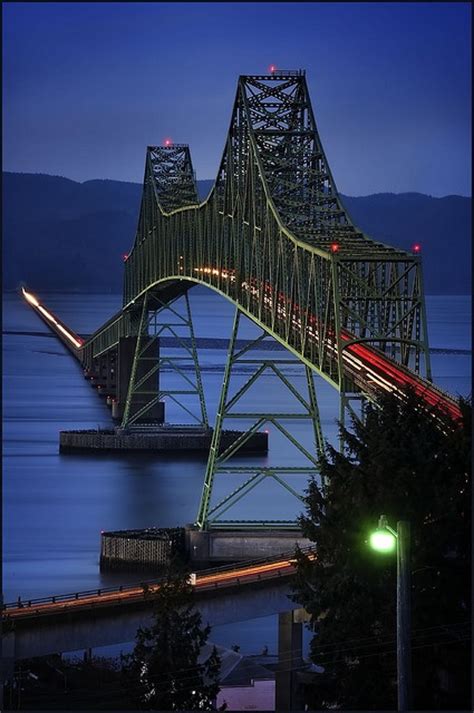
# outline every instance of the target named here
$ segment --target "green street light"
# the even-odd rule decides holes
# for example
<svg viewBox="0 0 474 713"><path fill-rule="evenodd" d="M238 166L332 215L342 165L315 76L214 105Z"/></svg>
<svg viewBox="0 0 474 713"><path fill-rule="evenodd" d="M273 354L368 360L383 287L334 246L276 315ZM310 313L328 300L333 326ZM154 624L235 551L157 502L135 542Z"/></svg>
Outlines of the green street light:
<svg viewBox="0 0 474 713"><path fill-rule="evenodd" d="M370 546L378 552L383 553L393 552L396 548L397 558L397 673L398 711L406 711L411 709L411 648L410 644L411 622L411 611L410 556L410 524L406 521L397 521L397 530L392 529L388 524L386 517L382 515L379 519L378 528L370 536Z"/></svg>
<svg viewBox="0 0 474 713"><path fill-rule="evenodd" d="M370 546L376 551L383 553L389 553L394 551L396 547L396 537L391 532L386 529L378 529L370 535Z"/></svg>

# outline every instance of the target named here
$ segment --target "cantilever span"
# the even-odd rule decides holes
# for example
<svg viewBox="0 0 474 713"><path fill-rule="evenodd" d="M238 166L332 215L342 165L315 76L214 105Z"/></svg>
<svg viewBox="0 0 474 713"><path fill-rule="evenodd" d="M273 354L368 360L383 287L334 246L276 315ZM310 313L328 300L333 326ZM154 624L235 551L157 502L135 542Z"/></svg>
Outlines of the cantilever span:
<svg viewBox="0 0 474 713"><path fill-rule="evenodd" d="M239 313L248 316L267 334L280 341L306 370L308 397L299 399L314 427L314 454L300 449L309 459L308 472L313 472L322 440L313 374L321 375L341 393L341 416L354 398L375 400L385 390L403 398L404 387L411 385L429 406L438 406L454 418L460 417L456 401L432 385L420 254L400 250L371 239L354 225L338 193L315 122L304 70L279 70L271 74L239 77L228 134L214 186L204 202L199 203L189 148L183 144L148 147L140 212L134 244L125 261L123 308L84 343L74 347L86 370L95 371L114 362L124 340L134 339L134 353L126 394L120 397L124 427L155 418L160 393L153 381L160 369L156 346L161 332L151 329L157 314L172 306L194 284L206 285L234 303L237 312L197 522L200 529L210 526L210 514L221 506L225 511L266 476L282 481L278 469L254 468L245 483L213 508L210 504L214 478L218 471L232 472L224 463L252 433L270 418L283 434L289 434L274 415L261 413L253 426L235 445L219 455L223 419L241 395L228 399L228 383L233 366L242 354L235 351ZM189 351L196 370L195 386L205 415L197 354L193 346ZM268 367L285 383L281 370L267 359L254 379ZM188 317L189 343L193 345L192 319Z"/></svg>
<svg viewBox="0 0 474 713"><path fill-rule="evenodd" d="M177 182L172 170L166 179L159 167L164 149L148 148L141 213L135 243L125 265L124 309L130 308L153 286L167 279L186 279L206 284L223 294L340 390L351 390L354 371L342 357L347 349L342 329L358 340L378 347L418 373L423 359L426 375L430 378L420 258L369 239L355 227L340 200L315 124L304 73L280 73L267 76L240 77L226 145L214 187L206 201L201 205L169 202L169 185ZM188 183L193 171L189 160L181 170Z"/></svg>
<svg viewBox="0 0 474 713"><path fill-rule="evenodd" d="M231 300L237 307L343 393L361 392L374 399L381 390L389 390L410 383L424 392L431 404L445 397L430 385L431 380L421 264L421 257L372 240L355 227L338 194L315 123L304 72L280 70L271 75L240 76L228 134L216 181L206 201L198 204L190 155L187 145L148 147L141 210L134 245L125 263L124 310L111 325L98 331L84 348L97 356L122 333L128 333L145 294L156 287L201 282Z"/></svg>

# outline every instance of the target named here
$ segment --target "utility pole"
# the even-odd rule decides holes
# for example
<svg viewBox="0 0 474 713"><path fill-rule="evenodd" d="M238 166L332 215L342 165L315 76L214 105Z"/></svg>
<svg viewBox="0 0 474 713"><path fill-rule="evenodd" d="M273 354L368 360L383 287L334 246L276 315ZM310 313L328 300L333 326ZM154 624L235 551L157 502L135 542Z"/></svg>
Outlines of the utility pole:
<svg viewBox="0 0 474 713"><path fill-rule="evenodd" d="M373 549L379 552L389 554L396 548L397 566L397 586L396 598L397 620L397 679L398 711L405 712L412 709L412 675L411 652L411 571L410 552L411 544L410 523L406 521L398 521L396 531L389 526L385 515L380 515L378 529L370 535L370 544Z"/></svg>
<svg viewBox="0 0 474 713"><path fill-rule="evenodd" d="M411 540L410 525L409 521L397 521L397 665L398 675L397 679L398 693L398 711L409 711L412 707L411 693L412 689L412 675L410 639L411 623L411 586L410 553Z"/></svg>

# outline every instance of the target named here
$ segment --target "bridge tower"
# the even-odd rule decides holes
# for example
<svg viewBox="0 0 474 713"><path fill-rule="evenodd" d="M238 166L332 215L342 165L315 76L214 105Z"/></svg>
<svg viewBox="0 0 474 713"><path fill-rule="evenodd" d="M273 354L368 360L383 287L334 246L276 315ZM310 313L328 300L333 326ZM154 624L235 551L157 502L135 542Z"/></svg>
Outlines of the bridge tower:
<svg viewBox="0 0 474 713"><path fill-rule="evenodd" d="M135 242L125 264L124 299L120 318L91 340L107 344L119 334L135 334L137 340L123 423L129 423L134 400L149 397L150 409L159 401L159 386L149 391L146 377L159 373L159 353L146 354L158 332L150 335L151 306L163 309L195 283L206 285L233 303L236 313L209 460L196 523L201 530L217 528L220 514L249 494L256 485L269 480L280 483L291 497L301 497L285 478L292 472L247 463L246 468L229 464L250 433L269 422L282 434L287 430L285 414L272 413L270 406L251 416L247 431L225 450L220 446L224 420L234 414L239 398L265 373L271 372L284 387L289 388L284 366L266 356L255 358L251 382L230 396L229 382L244 357L251 359L250 346L239 343L237 332L242 315L250 318L263 332L253 347L261 347L267 334L282 344L303 369L305 387L296 397L314 435L312 448L298 449L308 459L307 474L317 475L317 460L323 439L313 375L321 376L339 392L341 421L347 411L361 417L360 403L375 402L382 391L395 391L403 398L403 386L412 382L426 390L431 380L421 262L421 255L394 248L369 238L354 224L337 190L317 129L304 70L277 70L268 75L246 75L239 78L228 134L214 187L205 201L198 203L188 146L148 147L142 203ZM242 476L242 483L215 501L217 477L230 474ZM201 398L202 385L198 375L193 383ZM296 446L299 440L287 433L289 442ZM191 355L199 375L197 352ZM271 525L262 517L260 525Z"/></svg>

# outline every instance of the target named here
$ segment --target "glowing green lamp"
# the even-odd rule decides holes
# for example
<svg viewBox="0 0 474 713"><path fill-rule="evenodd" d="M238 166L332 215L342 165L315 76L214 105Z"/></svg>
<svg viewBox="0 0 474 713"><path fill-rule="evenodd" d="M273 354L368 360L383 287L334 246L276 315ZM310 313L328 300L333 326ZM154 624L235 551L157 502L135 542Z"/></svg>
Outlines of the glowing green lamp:
<svg viewBox="0 0 474 713"><path fill-rule="evenodd" d="M411 702L412 698L411 643L411 583L410 549L411 545L410 522L403 520L398 521L396 531L388 525L387 518L383 515L379 517L378 529L371 533L369 540L371 548L380 553L390 553L396 550L397 568L397 675L398 711L408 711L412 710Z"/></svg>
<svg viewBox="0 0 474 713"><path fill-rule="evenodd" d="M370 536L370 546L376 551L382 553L388 553L392 552L396 549L397 537L396 532L388 525L386 517L382 515L379 520L378 527Z"/></svg>

